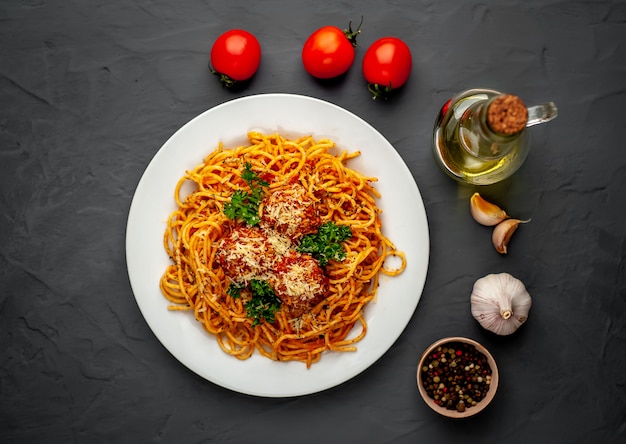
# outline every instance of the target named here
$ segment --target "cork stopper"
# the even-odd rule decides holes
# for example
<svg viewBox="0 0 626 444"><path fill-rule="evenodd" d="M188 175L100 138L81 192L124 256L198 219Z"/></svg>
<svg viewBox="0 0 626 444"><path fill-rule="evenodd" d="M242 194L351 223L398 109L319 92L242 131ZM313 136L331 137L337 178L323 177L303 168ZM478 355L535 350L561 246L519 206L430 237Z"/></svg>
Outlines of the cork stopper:
<svg viewBox="0 0 626 444"><path fill-rule="evenodd" d="M487 111L487 121L489 126L494 132L505 135L512 135L521 132L526 126L528 119L528 111L525 105L519 97L505 94L497 97L491 102Z"/></svg>

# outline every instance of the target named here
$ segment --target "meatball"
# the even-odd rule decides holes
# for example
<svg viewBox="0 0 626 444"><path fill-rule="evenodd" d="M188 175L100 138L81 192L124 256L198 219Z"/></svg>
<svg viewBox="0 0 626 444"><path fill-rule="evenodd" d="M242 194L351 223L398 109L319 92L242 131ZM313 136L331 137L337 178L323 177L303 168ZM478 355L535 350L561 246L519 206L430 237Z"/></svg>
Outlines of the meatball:
<svg viewBox="0 0 626 444"><path fill-rule="evenodd" d="M306 195L306 189L300 185L293 185L292 187L275 191L266 198L262 212L261 219L261 226L266 229L273 230L293 241L298 239L307 234L316 232L321 222L319 214L314 201Z"/></svg>
<svg viewBox="0 0 626 444"><path fill-rule="evenodd" d="M328 279L315 259L309 255L291 251L275 264L272 280L273 287L276 294L281 300L283 305L292 316L296 317L309 310L323 299L328 285Z"/></svg>
<svg viewBox="0 0 626 444"><path fill-rule="evenodd" d="M240 284L246 284L252 279L264 278L272 267L275 255L272 245L263 231L258 228L252 227L239 227L230 232L220 243L218 251L216 255L216 261L222 268L227 276L232 280Z"/></svg>

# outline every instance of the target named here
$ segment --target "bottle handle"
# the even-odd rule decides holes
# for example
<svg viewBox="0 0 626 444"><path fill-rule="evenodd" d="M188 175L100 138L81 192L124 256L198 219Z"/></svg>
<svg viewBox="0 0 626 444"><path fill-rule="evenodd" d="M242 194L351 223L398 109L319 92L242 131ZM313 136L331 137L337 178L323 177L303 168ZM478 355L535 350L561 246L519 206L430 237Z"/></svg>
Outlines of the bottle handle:
<svg viewBox="0 0 626 444"><path fill-rule="evenodd" d="M528 107L528 119L526 127L530 127L536 125L548 122L552 120L557 117L558 113L558 109L554 102L549 102L544 104Z"/></svg>

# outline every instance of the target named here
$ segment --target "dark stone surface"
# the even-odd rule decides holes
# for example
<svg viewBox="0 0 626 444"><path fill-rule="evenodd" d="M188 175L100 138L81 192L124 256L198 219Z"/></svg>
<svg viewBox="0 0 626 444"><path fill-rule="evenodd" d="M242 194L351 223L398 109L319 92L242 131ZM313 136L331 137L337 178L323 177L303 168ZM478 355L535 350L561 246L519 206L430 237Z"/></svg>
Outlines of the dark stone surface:
<svg viewBox="0 0 626 444"><path fill-rule="evenodd" d="M626 103L626 3L622 1L435 1L343 2L141 1L133 2L26 0L0 3L0 441L7 443L52 442L278 442L515 442L609 443L626 441L626 269L626 125L622 114ZM231 392L199 378L173 358L148 329L131 292L125 264L125 225L133 192L146 165L166 139L192 117L222 102L245 95L272 92L298 93L339 104L372 124L391 142L411 169L424 199L430 227L431 253L427 282L417 312L395 345L367 371L338 387L317 394L291 399L264 399ZM555 122L533 129L533 148L525 165L512 179L480 190L515 214L533 220L516 233L506 258L493 251L488 230L472 222L467 200L475 188L458 185L437 169L429 149L432 125L441 105L457 91L482 86L517 94L529 105L554 100L561 111ZM447 335L470 336L487 345L500 365L501 385L493 405L473 419L455 422L436 415L420 400L415 383L416 362L427 344ZM528 323L512 336L500 339L482 329L469 314L469 292L477 277L504 270L524 280L534 300ZM314 29L327 24L341 26L365 16L355 65L343 79L327 84L305 74L299 57L303 42ZM402 37L413 51L414 67L409 83L389 102L371 100L359 68L366 46L385 34ZM206 69L212 40L229 28L244 28L258 36L264 51L261 69L243 91L227 91Z"/></svg>

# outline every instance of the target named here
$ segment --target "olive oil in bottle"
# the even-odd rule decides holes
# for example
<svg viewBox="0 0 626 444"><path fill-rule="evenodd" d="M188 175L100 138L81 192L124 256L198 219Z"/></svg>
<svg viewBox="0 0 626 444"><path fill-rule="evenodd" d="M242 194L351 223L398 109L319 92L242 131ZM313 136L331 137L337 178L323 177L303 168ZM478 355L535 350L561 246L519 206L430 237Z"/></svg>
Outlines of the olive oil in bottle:
<svg viewBox="0 0 626 444"><path fill-rule="evenodd" d="M440 111L435 124L433 136L433 153L439 165L448 175L461 182L479 185L487 185L503 180L517 171L527 157L530 141L530 137L525 127L550 120L556 116L556 108L552 102L528 109L518 97L486 89L472 89L464 92L449 100Z"/></svg>

